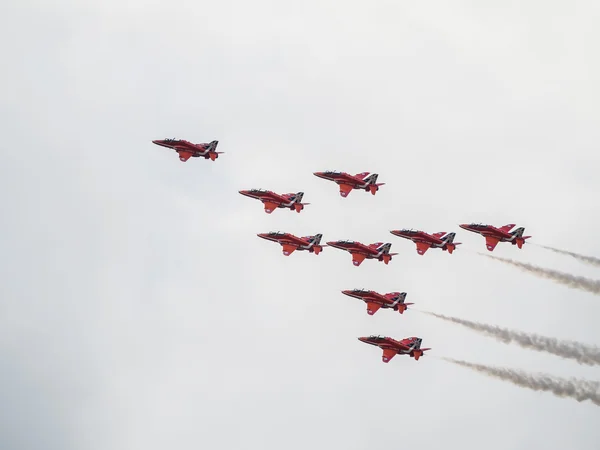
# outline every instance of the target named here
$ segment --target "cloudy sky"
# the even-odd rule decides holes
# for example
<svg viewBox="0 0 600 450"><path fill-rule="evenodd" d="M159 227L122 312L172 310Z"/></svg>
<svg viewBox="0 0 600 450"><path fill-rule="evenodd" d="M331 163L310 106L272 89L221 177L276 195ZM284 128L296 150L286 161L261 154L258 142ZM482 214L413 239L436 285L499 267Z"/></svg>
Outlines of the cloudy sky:
<svg viewBox="0 0 600 450"><path fill-rule="evenodd" d="M344 1L147 1L7 0L0 14L2 163L0 167L2 281L0 289L0 448L13 450L296 449L316 448L371 449L598 449L600 409L592 404L526 390L444 362L442 356L563 376L600 380L600 370L498 342L413 310L401 316L385 310L368 317L364 303L341 295L340 290L362 287L383 292L406 291L415 308L591 344L600 344L600 300L477 255L485 249L483 238L459 229L457 224L474 221L525 226L532 242L600 256L599 152L600 7L593 1ZM273 229L301 235L323 233L325 240L389 241L399 254L388 266L370 260L354 268L348 254L327 247L318 257L301 251L285 258L279 246L255 237ZM530 244L523 250L500 243L494 254L599 279L599 271ZM336 185L314 177L311 172L329 169L376 172L386 184L375 197L360 191L341 199ZM356 340L367 334L422 337L431 351L419 361L400 356L383 365L380 350ZM435 249L419 257L413 244L391 235L388 230L405 227L455 232L461 245L453 256ZM267 216L259 203L236 193L254 187L283 192L304 191L309 206L300 214L279 210ZM200 142L218 139L223 156L216 162L194 159L182 164L175 153L150 143L169 136Z"/></svg>

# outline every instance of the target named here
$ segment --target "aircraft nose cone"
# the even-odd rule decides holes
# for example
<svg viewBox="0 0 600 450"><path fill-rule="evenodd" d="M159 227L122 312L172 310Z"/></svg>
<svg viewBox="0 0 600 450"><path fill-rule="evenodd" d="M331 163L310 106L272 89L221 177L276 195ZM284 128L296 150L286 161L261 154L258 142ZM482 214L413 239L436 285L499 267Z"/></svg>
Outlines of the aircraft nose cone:
<svg viewBox="0 0 600 450"><path fill-rule="evenodd" d="M468 229L468 224L459 224L459 227L463 229Z"/></svg>
<svg viewBox="0 0 600 450"><path fill-rule="evenodd" d="M365 344L368 340L368 338L364 337L358 337L358 340L362 342L365 342Z"/></svg>

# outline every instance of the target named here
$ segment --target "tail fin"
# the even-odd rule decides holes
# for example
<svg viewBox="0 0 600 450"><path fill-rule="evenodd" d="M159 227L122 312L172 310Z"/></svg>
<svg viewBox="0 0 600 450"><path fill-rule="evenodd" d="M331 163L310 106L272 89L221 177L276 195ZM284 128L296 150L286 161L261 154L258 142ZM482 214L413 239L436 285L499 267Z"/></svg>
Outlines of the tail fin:
<svg viewBox="0 0 600 450"><path fill-rule="evenodd" d="M522 237L525 229L524 227L519 227L510 233L513 237L513 239L517 237Z"/></svg>
<svg viewBox="0 0 600 450"><path fill-rule="evenodd" d="M217 152L216 149L218 145L219 141L217 140L212 140L208 145L208 156L213 162L217 159L219 154L222 154L226 152Z"/></svg>
<svg viewBox="0 0 600 450"><path fill-rule="evenodd" d="M321 234L317 234L313 236L311 242L312 245L319 245L321 241L323 235Z"/></svg>
<svg viewBox="0 0 600 450"><path fill-rule="evenodd" d="M379 253L384 254L389 254L390 249L392 244L390 243L385 243L383 244L378 246L376 249Z"/></svg>
<svg viewBox="0 0 600 450"><path fill-rule="evenodd" d="M448 251L448 253L452 254L454 250L455 250L457 245L461 245L461 243L459 242L454 242L454 239L456 235L456 233L452 232L450 233L449 233L444 237L443 241L445 245L444 249Z"/></svg>
<svg viewBox="0 0 600 450"><path fill-rule="evenodd" d="M523 236L523 234L525 229L524 227L520 227L511 232L512 237L511 241L513 245L517 245L518 248L521 249L527 239L531 238L531 236Z"/></svg>
<svg viewBox="0 0 600 450"><path fill-rule="evenodd" d="M363 180L366 184L365 190L369 191L374 196L379 189L379 185L380 187L386 183L377 183L378 176L379 175L375 173L370 175Z"/></svg>
<svg viewBox="0 0 600 450"><path fill-rule="evenodd" d="M293 207L298 213L303 210L305 205L310 205L310 203L302 203L303 195L304 197L304 192L298 192L294 194L291 194L290 199L294 201L294 203Z"/></svg>
<svg viewBox="0 0 600 450"><path fill-rule="evenodd" d="M456 233L452 232L447 234L446 235L443 239L444 242L447 243L453 243L453 241L456 235Z"/></svg>
<svg viewBox="0 0 600 450"><path fill-rule="evenodd" d="M314 253L317 255L322 251L325 246L320 244L323 235L321 234L317 234L313 236L309 236L305 237L305 239L309 238L309 243L308 248L309 252Z"/></svg>
<svg viewBox="0 0 600 450"><path fill-rule="evenodd" d="M376 182L378 178L378 174L374 173L372 174L371 174L367 177L363 179L364 182L370 184L376 184Z"/></svg>
<svg viewBox="0 0 600 450"><path fill-rule="evenodd" d="M400 314L407 310L408 305L412 305L415 303L406 303L405 301L407 293L405 292L399 293L390 293L385 295L395 302L390 306L395 310L397 309Z"/></svg>
<svg viewBox="0 0 600 450"><path fill-rule="evenodd" d="M418 338L415 342L411 347L410 356L417 360L423 355L425 351L431 350L431 348L421 348L422 340L422 338Z"/></svg>

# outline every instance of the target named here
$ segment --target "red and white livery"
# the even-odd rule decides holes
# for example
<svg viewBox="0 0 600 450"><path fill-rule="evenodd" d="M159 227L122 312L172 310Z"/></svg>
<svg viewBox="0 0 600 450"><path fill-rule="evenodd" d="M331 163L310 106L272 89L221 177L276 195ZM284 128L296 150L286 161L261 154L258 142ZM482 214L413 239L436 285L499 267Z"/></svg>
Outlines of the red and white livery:
<svg viewBox="0 0 600 450"><path fill-rule="evenodd" d="M284 256L290 256L295 251L307 251L316 255L317 255L322 251L324 246L320 244L322 234L317 234L313 236L298 237L289 233L277 232L271 232L267 233L261 233L256 236L271 241L279 243L282 247Z"/></svg>
<svg viewBox="0 0 600 450"><path fill-rule="evenodd" d="M463 229L480 234L485 237L487 250L491 252L495 249L496 245L500 242L509 242L513 245L517 245L520 250L527 239L528 239L532 236L523 236L525 228L524 227L520 227L512 231L509 231L517 224L508 224L498 228L494 226L480 223L460 224L459 226Z"/></svg>
<svg viewBox="0 0 600 450"><path fill-rule="evenodd" d="M299 213L303 210L305 205L309 205L311 203L302 203L304 192L282 194L278 194L269 190L259 189L251 189L249 190L240 190L239 193L248 197L260 200L264 205L264 211L270 215L276 208L286 208Z"/></svg>
<svg viewBox="0 0 600 450"><path fill-rule="evenodd" d="M219 154L223 154L225 152L217 152L216 149L219 142L215 140L208 143L203 143L195 144L185 140L173 139L165 139L161 140L153 140L152 142L157 145L175 150L179 155L180 161L185 162L192 157L203 157L206 159L210 159L213 161L217 160Z"/></svg>
<svg viewBox="0 0 600 450"><path fill-rule="evenodd" d="M345 172L331 171L326 171L322 172L315 172L314 175L320 178L333 181L339 185L340 195L345 198L353 189L365 190L366 192L370 192L374 195L384 183L377 183L378 174L368 172L364 172L354 175L349 174Z"/></svg>
<svg viewBox="0 0 600 450"><path fill-rule="evenodd" d="M390 253L391 243L387 243L379 242L368 245L359 242L347 240L342 240L327 242L328 246L343 250L349 252L352 256L352 261L353 265L358 267L366 259L375 259L379 261L382 261L387 265L397 253Z"/></svg>
<svg viewBox="0 0 600 450"><path fill-rule="evenodd" d="M352 290L343 290L342 293L348 296L364 301L367 306L367 313L371 315L375 314L380 308L396 310L401 314L408 309L408 305L413 305L414 303L405 303L407 292L393 292L382 294L371 290L361 289L354 289Z"/></svg>
<svg viewBox="0 0 600 450"><path fill-rule="evenodd" d="M379 347L383 350L382 361L387 364L395 355L408 355L416 360L423 356L425 351L431 350L431 348L421 348L422 338L414 337L405 338L399 341L389 337L372 335L372 336L357 338L362 342Z"/></svg>
<svg viewBox="0 0 600 450"><path fill-rule="evenodd" d="M454 240L456 233L437 232L433 234L429 234L421 230L405 229L400 230L393 230L389 232L393 235L413 241L416 245L416 250L419 255L424 255L429 248L440 248L444 251L448 251L451 255L458 245L462 243L455 243Z"/></svg>

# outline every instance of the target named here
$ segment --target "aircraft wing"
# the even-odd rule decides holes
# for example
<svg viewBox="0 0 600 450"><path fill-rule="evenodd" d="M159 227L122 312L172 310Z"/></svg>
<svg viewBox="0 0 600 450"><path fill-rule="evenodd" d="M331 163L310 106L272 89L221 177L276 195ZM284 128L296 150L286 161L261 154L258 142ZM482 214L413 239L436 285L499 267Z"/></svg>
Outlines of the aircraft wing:
<svg viewBox="0 0 600 450"><path fill-rule="evenodd" d="M347 184L340 184L340 195L343 197L347 197L349 193L353 190L353 187L351 185Z"/></svg>
<svg viewBox="0 0 600 450"><path fill-rule="evenodd" d="M270 214L279 206L278 204L271 201L263 201L264 205L265 212L269 214Z"/></svg>
<svg viewBox="0 0 600 450"><path fill-rule="evenodd" d="M283 254L287 256L291 255L297 248L298 247L288 244L282 244L283 250Z"/></svg>
<svg viewBox="0 0 600 450"><path fill-rule="evenodd" d="M424 255L425 253L431 246L430 244L422 242L417 242L416 245L417 249L417 253L420 255Z"/></svg>
<svg viewBox="0 0 600 450"><path fill-rule="evenodd" d="M355 266L358 266L365 260L366 256L365 254L359 253L351 253L352 255L352 261Z"/></svg>
<svg viewBox="0 0 600 450"><path fill-rule="evenodd" d="M373 315L374 314L380 309L381 305L377 303L371 302L367 302L367 312L369 315Z"/></svg>
<svg viewBox="0 0 600 450"><path fill-rule="evenodd" d="M393 349L385 348L387 349L383 349L383 353L382 358L383 362L389 362L397 353Z"/></svg>
<svg viewBox="0 0 600 450"><path fill-rule="evenodd" d="M499 241L499 239L491 236L487 236L485 237L487 249L490 251L493 251Z"/></svg>
<svg viewBox="0 0 600 450"><path fill-rule="evenodd" d="M187 151L181 150L177 150L179 157L182 162L186 162L189 158L193 156L193 153Z"/></svg>

